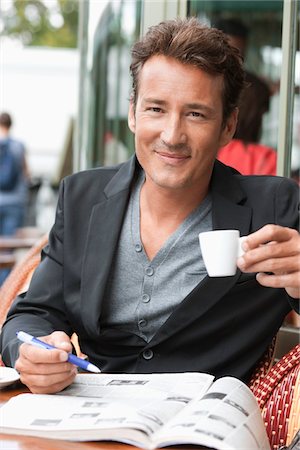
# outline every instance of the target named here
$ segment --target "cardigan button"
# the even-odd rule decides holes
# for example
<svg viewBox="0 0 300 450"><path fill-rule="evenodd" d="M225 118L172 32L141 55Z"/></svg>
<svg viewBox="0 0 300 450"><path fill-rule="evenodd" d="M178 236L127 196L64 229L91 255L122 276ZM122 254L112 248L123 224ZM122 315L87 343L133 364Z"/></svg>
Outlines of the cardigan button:
<svg viewBox="0 0 300 450"><path fill-rule="evenodd" d="M147 321L144 319L140 319L138 323L139 327L141 327L141 328L146 326L147 325Z"/></svg>
<svg viewBox="0 0 300 450"><path fill-rule="evenodd" d="M148 266L145 270L146 275L150 277L151 276L154 274L154 270L153 268L149 266L149 268Z"/></svg>
<svg viewBox="0 0 300 450"><path fill-rule="evenodd" d="M144 303L148 303L150 300L150 296L147 294L143 294L142 297L142 302Z"/></svg>
<svg viewBox="0 0 300 450"><path fill-rule="evenodd" d="M143 351L142 355L145 360L149 360L153 358L154 354L152 350L151 349L147 349Z"/></svg>

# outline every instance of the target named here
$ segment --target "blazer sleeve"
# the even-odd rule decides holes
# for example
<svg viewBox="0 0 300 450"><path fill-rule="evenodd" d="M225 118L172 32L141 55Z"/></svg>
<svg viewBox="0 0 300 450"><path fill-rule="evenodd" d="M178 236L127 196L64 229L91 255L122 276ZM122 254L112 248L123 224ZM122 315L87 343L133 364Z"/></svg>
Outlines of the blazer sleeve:
<svg viewBox="0 0 300 450"><path fill-rule="evenodd" d="M60 188L55 223L50 232L49 237L49 245L43 249L41 262L34 273L28 292L17 297L9 311L7 318L3 326L0 341L0 349L3 361L7 365L13 367L18 356L18 351L20 344L16 337L16 332L21 330L37 336L41 336L49 334L56 330L60 330L66 332L69 336L73 333L68 321L64 305L63 282L63 262L64 230L63 198L64 194L64 182L62 182Z"/></svg>
<svg viewBox="0 0 300 450"><path fill-rule="evenodd" d="M291 228L295 228L299 233L299 214L300 210L299 195L299 187L295 182L291 180L286 178L282 178L282 180L278 187L278 190L275 201L275 223L279 225L285 226ZM291 298L287 293L288 300L291 306L296 312L300 313L300 304L298 299Z"/></svg>
<svg viewBox="0 0 300 450"><path fill-rule="evenodd" d="M299 231L299 187L296 182L287 178L282 178L280 183L277 189L277 194L275 198L275 202L274 206L275 212L275 222L276 224L292 228L294 228Z"/></svg>

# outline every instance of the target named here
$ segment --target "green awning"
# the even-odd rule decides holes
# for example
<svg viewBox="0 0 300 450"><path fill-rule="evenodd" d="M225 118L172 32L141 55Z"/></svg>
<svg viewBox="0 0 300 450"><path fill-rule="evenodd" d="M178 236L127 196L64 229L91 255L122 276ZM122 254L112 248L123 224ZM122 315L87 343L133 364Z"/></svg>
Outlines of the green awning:
<svg viewBox="0 0 300 450"><path fill-rule="evenodd" d="M268 12L274 12L283 11L283 0L190 0L190 5L191 9L195 9L199 10L214 12L226 11L231 12L259 12L263 11Z"/></svg>

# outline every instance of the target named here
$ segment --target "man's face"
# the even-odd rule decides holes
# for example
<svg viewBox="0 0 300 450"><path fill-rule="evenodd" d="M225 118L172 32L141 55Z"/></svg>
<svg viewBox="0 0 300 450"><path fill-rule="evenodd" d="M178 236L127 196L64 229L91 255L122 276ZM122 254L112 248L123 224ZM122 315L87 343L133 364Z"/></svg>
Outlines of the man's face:
<svg viewBox="0 0 300 450"><path fill-rule="evenodd" d="M129 111L129 127L135 135L136 155L146 174L146 181L165 189L186 190L204 188L208 185L214 161L219 148L227 144L235 131L237 112L233 113L224 126L222 98L223 80L222 76L212 76L201 70L190 65L184 65L174 59L161 56L153 56L144 65L140 73L136 109L131 103Z"/></svg>

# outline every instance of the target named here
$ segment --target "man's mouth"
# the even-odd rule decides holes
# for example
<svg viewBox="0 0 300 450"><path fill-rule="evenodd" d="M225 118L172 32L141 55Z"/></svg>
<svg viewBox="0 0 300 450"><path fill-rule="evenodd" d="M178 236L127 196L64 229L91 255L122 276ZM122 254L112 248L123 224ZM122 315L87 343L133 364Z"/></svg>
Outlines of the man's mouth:
<svg viewBox="0 0 300 450"><path fill-rule="evenodd" d="M178 161L183 161L190 158L190 156L186 154L180 153L171 152L167 152L163 151L155 150L155 153L160 157L166 160L173 160L174 162Z"/></svg>

